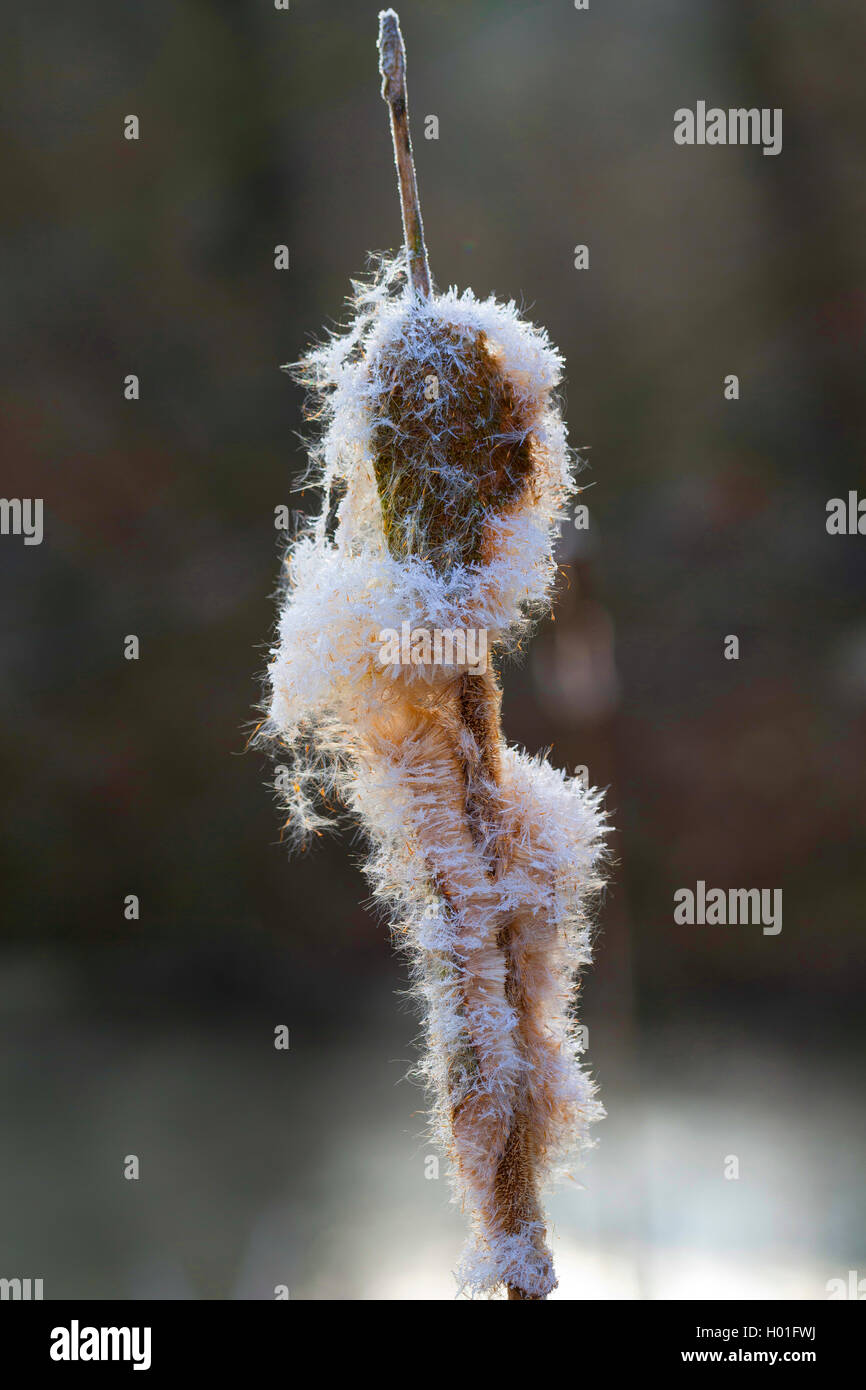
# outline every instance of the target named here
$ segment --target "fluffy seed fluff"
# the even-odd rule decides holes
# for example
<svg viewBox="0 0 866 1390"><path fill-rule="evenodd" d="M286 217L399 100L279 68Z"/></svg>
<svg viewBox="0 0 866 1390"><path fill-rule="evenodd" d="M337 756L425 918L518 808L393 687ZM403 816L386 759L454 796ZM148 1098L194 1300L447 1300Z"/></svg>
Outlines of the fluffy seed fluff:
<svg viewBox="0 0 866 1390"><path fill-rule="evenodd" d="M371 285L356 286L350 327L307 356L296 374L311 389L321 430L310 456L322 493L322 509L290 546L278 642L272 651L266 728L294 760L285 795L290 833L301 842L332 824L335 802L360 823L370 849L366 872L411 963L415 991L424 1005L426 1049L419 1071L431 1091L431 1129L448 1156L454 1194L469 1216L472 1236L457 1277L467 1291L543 1299L556 1284L540 1201L542 1191L589 1142L588 1125L604 1113L577 1055L574 998L577 973L590 959L588 908L601 885L606 831L598 793L502 740L496 674L462 664L382 662L382 631L485 629L489 650L505 651L547 606L555 572L551 548L573 485L565 428L554 396L563 365L544 332L524 322L513 305L454 291L423 299L411 293L402 257L383 263Z"/></svg>

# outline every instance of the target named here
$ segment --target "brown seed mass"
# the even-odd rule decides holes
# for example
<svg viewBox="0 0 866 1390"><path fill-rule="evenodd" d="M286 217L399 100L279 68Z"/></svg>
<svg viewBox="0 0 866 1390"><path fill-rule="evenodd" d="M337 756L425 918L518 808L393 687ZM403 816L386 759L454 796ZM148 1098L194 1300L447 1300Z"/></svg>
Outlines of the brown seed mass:
<svg viewBox="0 0 866 1390"><path fill-rule="evenodd" d="M500 511L519 498L532 476L534 464L532 428L483 331L469 332L433 319L414 326L411 352L405 343L382 350L372 367L381 389L373 432L373 460L389 551L398 560L414 555L429 559L439 572L485 561L485 520L491 509Z"/></svg>

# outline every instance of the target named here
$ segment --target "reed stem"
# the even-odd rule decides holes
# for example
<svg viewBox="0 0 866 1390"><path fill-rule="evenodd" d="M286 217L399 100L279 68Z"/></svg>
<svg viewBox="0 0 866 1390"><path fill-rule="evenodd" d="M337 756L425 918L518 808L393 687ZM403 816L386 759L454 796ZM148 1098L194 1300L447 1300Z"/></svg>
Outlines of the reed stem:
<svg viewBox="0 0 866 1390"><path fill-rule="evenodd" d="M429 298L431 291L430 278L409 127L406 81L406 55L398 17L393 8L379 12L380 25L378 41L379 68L382 78L381 94L389 105L392 137L399 184L403 227L410 282L418 296Z"/></svg>

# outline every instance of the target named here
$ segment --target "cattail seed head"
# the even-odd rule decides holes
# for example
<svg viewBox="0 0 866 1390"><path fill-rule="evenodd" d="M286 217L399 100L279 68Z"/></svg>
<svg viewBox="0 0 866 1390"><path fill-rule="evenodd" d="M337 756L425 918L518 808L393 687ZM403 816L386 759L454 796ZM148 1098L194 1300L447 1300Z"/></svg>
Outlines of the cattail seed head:
<svg viewBox="0 0 866 1390"><path fill-rule="evenodd" d="M523 321L514 305L478 299L470 292L422 296L408 283L406 255L384 262L370 285L356 287L351 323L295 369L314 394L311 414L321 427L310 454L322 491L322 509L290 547L279 637L271 655L267 730L295 751L287 801L289 820L301 842L330 823L325 801L343 806L362 825L370 848L367 873L409 959L425 1017L426 1051L417 1071L431 1092L431 1130L448 1156L456 1196L469 1214L473 1236L459 1275L468 1290L487 1293L503 1285L527 1298L543 1298L556 1285L539 1197L573 1152L589 1145L588 1126L603 1113L574 1051L573 978L590 957L588 907L602 883L605 825L598 792L509 746L501 736L497 677L433 663L383 665L378 639L383 630L477 628L486 631L492 651L507 648L548 605L555 572L552 546L572 484L572 460L556 395L563 364L543 331Z"/></svg>
<svg viewBox="0 0 866 1390"><path fill-rule="evenodd" d="M505 512L531 484L535 464L532 429L537 403L519 400L483 329L456 326L431 311L409 314L402 339L383 347L370 367L379 392L372 438L373 464L382 510L384 531L390 554L401 560L413 555L428 559L436 571L449 572L456 564L477 565L490 558L490 539L484 532L489 512Z"/></svg>

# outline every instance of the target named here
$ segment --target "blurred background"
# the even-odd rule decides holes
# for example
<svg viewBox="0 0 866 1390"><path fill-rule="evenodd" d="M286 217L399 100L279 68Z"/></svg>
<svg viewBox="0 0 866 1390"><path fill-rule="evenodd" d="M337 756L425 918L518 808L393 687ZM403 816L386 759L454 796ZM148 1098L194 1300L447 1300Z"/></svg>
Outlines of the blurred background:
<svg viewBox="0 0 866 1390"><path fill-rule="evenodd" d="M246 752L271 635L282 544L273 509L303 507L302 394L279 369L342 317L350 277L401 237L386 110L378 93L376 3L255 0L90 0L15 10L0 59L6 154L2 273L2 494L45 499L44 543L2 536L0 747L4 771L0 980L0 1276L43 1278L45 1297L260 1299L284 1283L294 1299L451 1298L463 1224L429 1158L421 1092L405 1079L418 1037L402 967L373 914L351 835L289 861L262 756ZM863 467L865 12L841 0L802 6L775 0L593 4L401 0L418 179L435 280L518 300L564 352L571 441L585 450L589 530L563 529L557 622L544 624L522 665L504 670L506 734L609 789L617 861L582 998L590 1061L609 1113L578 1182L551 1201L561 1298L825 1298L827 1279L866 1274L863 1099L866 872L866 540L826 533L826 501L866 485ZM697 104L783 108L783 150L676 147L672 113ZM784 929L674 925L673 893L702 879L708 886L783 889ZM140 140L122 138L127 114L139 116ZM723 659L726 636L739 636L740 660ZM574 269L575 245L589 246L589 270ZM128 374L140 377L140 400L123 398ZM289 247L290 269L275 270L274 246ZM724 400L724 376L734 373L741 399ZM290 1028L289 1052L272 1045L279 1024ZM140 660L123 659L129 634L140 638ZM139 1181L123 1178L128 1154L140 1159Z"/></svg>

